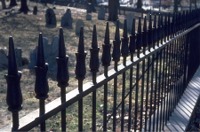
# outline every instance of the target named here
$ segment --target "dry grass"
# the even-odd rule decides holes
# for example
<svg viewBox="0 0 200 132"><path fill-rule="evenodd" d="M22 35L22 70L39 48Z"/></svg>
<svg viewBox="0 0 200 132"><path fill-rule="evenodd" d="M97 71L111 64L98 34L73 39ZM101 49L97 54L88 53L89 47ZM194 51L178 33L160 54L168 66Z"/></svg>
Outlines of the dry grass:
<svg viewBox="0 0 200 132"><path fill-rule="evenodd" d="M56 7L57 21L57 28L47 28L45 25L45 9L42 5L38 5L39 7L39 13L35 16L30 13L27 15L15 13L10 13L12 14L5 16L2 11L0 14L0 47L8 47L8 40L9 36L13 36L15 45L15 47L21 47L23 52L22 55L23 57L28 58L31 51L36 47L38 40L38 36L39 32L42 32L44 37L48 37L50 44L54 36L58 35L58 31L59 29L61 16L64 14L67 7ZM85 46L85 50L88 52L86 60L88 62L90 57L89 53L90 45L91 47L92 31L93 25L95 24L97 25L98 39L98 44L101 49L104 39L104 34L106 25L106 21L101 21L97 20L97 14L93 12L92 16L93 16L91 21L85 21L85 15L86 15L84 10L79 10L71 9L73 18L74 19L73 24L73 29L64 29L65 42L68 56L69 54L69 60L70 84L67 89L68 91L76 87L77 87L77 82L75 78L74 72L75 62L75 54L77 50L78 37L75 33L75 23L78 18L84 20L85 27L84 28ZM23 96L23 108L20 112L20 117L24 116L29 112L34 110L34 109L38 108L38 101L35 97L34 88L34 79L35 81L34 71L29 70L27 65L19 68L22 72L21 84L21 88ZM6 81L3 76L8 72L5 70L0 72L0 86L1 84L0 93L0 106L1 104L0 113L0 128L11 121L11 113L7 111L6 96ZM50 88L49 97L46 102L52 101L59 96L60 89L58 88L55 80L51 78L48 78ZM114 23L110 22L110 36L111 40L114 38L115 27ZM33 3L29 3L30 10L35 4ZM87 66L88 70L87 75L88 77L90 74L88 64ZM120 16L122 20L123 22L123 16ZM90 80L90 78L87 78L86 81ZM100 72L103 70L101 68Z"/></svg>

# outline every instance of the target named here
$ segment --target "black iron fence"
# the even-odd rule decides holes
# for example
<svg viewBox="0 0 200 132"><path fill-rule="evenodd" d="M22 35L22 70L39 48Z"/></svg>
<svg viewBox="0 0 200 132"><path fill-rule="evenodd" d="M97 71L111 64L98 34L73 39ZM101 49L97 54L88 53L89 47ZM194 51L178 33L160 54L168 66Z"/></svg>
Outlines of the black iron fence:
<svg viewBox="0 0 200 132"><path fill-rule="evenodd" d="M68 85L69 76L68 71L68 57L66 54L62 28L60 29L59 38L59 53L57 58L57 81L61 91L61 102L45 106L45 100L47 99L49 91L47 77L48 65L45 63L42 38L42 34L39 35L37 58L37 63L35 67L36 78L35 87L36 98L39 99L39 107L38 116L19 123L19 118L18 113L22 108L22 97L20 85L20 81L21 73L18 71L15 58L14 46L12 36L9 40L9 62L8 73L6 76L7 84L7 98L8 110L11 111L13 116L12 131L28 131L39 125L41 131L46 131L47 120L51 117L61 112L61 130L66 132L67 124L66 110L74 103L78 102L78 112L77 117L78 121L77 130L81 131L85 130L84 125L85 118L83 110L84 104L84 98L90 95L91 104L86 107L90 107L91 116L86 118L91 121L88 126L89 131L94 131L101 130L105 131L110 130L116 131L120 129L120 131L140 130L149 131L158 131L162 130L169 117L180 98L187 84L199 65L200 60L199 47L200 42L199 35L199 17L200 19L199 10L178 13L176 14L154 15L152 20L151 14L148 19L133 20L132 33L128 36L126 20L124 22L123 36L120 40L119 27L119 22L116 23L115 41L111 42L109 36L109 23L107 23L104 42L102 49L102 55L100 60L99 53L99 48L97 42L96 25L93 29L92 44L90 51L90 61L89 65L92 76L92 81L85 84L83 83L86 73L86 64L85 59L87 54L84 49L84 31L81 27L78 49L76 55L76 61L75 72L78 83L78 88L66 94L66 89ZM100 61L105 72L99 76L97 75L100 65ZM99 101L98 97L103 105L101 112L97 103ZM100 98L98 92L103 93Z"/></svg>

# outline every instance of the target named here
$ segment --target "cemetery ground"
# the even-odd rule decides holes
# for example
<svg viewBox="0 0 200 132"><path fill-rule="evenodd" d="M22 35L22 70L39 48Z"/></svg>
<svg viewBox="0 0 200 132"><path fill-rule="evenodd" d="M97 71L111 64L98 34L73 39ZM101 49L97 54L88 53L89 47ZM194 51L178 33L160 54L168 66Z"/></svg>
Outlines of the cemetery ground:
<svg viewBox="0 0 200 132"><path fill-rule="evenodd" d="M73 20L73 29L63 28L67 55L69 56L69 72L70 76L69 85L66 90L69 91L77 87L77 81L75 78L75 67L76 61L75 54L77 51L79 36L75 32L75 24L78 19L84 20L84 37L85 51L87 51L86 64L87 69L87 73L86 78L84 82L90 81L92 79L87 77L90 76L89 63L90 54L89 50L91 47L93 25L96 25L97 31L98 46L100 47L100 53L99 57L101 57L102 48L102 44L104 43L105 30L106 26L106 20L97 20L97 13L92 13L92 20L86 20L86 11L82 9L78 9L70 8L62 6L55 6L54 10L56 15L57 21L57 27L46 27L45 22L45 12L48 7L35 3L29 2L29 7L30 11L28 14L18 13L19 4L15 9L10 12L6 14L4 10L0 10L0 47L6 51L8 48L8 44L9 36L13 36L15 48L20 47L22 50L22 57L28 59L30 62L30 54L35 48L38 44L39 33L42 32L43 36L44 37L48 38L48 42L50 45L54 36L58 36L61 18L67 9L71 9L72 16ZM22 73L21 82L20 84L23 97L23 108L19 113L20 118L24 116L28 113L38 108L39 106L39 102L35 97L34 88L35 78L34 73L34 69L29 69L28 63L18 68ZM5 80L4 75L8 73L6 69L0 71L0 107L1 105L0 114L0 128L11 122L12 118L12 114L7 109L6 99L7 85ZM48 73L49 90L49 96L46 100L46 104L60 96L60 89L57 85L55 74ZM70 130L76 130L77 120L73 117L77 115L77 106L71 106L68 110L67 116L67 120L70 125ZM114 37L115 31L115 25L113 22L109 22L110 28L110 35L111 41ZM54 129L55 127L58 131L59 121L60 120L49 123L50 126L48 130ZM38 5L38 15L32 15L33 6ZM103 102L101 102L98 107L102 109ZM103 71L103 67L101 68L98 74L101 74ZM123 23L124 16L120 16ZM92 116L85 115L86 119ZM49 7L53 8L53 5L48 4ZM91 95L86 101L91 100ZM98 92L100 94L102 93L102 100L103 98L103 92ZM84 105L84 112L87 109ZM70 114L73 110L74 114ZM122 31L120 28L120 34ZM92 113L90 111L88 114ZM83 122L87 122L86 120Z"/></svg>
<svg viewBox="0 0 200 132"><path fill-rule="evenodd" d="M92 37L93 25L96 25L97 30L97 34L98 44L100 51L99 56L101 60L102 46L104 42L105 31L106 25L106 20L97 20L97 13L92 13L92 20L86 20L86 10L73 8L64 6L55 6L54 10L56 15L57 21L57 27L46 27L45 22L45 12L48 7L35 3L29 2L29 6L30 12L27 14L23 14L17 13L18 5L15 10L5 15L5 11L0 10L0 48L5 49L5 52L8 47L8 42L9 36L13 36L15 47L16 49L18 47L22 49L22 57L30 61L30 53L34 50L38 43L38 36L41 31L44 37L48 38L48 44L51 44L54 37L59 35L58 34L61 21L61 18L65 13L67 9L71 9L72 16L73 20L73 28L63 28L64 32L64 37L66 48L67 55L69 56L69 66L68 70L70 75L69 86L66 88L67 92L77 87L77 81L75 78L75 72L76 59L75 54L77 51L79 36L75 32L76 25L75 24L77 20L81 19L84 23L84 37L85 51L87 51L86 64L87 70L85 82L91 81L91 74L89 68L89 64L90 52ZM35 82L34 69L30 69L28 64L26 64L18 68L22 73L21 83L20 83L23 96L23 108L19 113L21 118L28 113L38 108L39 108L39 101L35 97L34 86ZM4 75L8 73L6 69L0 71L0 107L0 128L11 122L12 118L11 112L7 111L6 97L7 85L5 80ZM67 128L71 131L77 131L78 120L77 115L78 112L77 103L76 103L68 108L67 109ZM48 73L49 92L49 96L46 100L46 103L50 102L56 98L60 97L60 89L57 85L55 73ZM92 95L90 94L89 96L84 98L84 104L83 108L84 112L84 130L90 130L91 128L92 111L91 108ZM102 124L103 102L103 90L99 89L97 92L98 99L97 102L97 130L101 130ZM59 127L60 125L60 120L55 120L59 118L59 114L46 121L48 122L47 131L60 131ZM115 30L115 23L109 22L110 27L110 31L111 45L114 38ZM109 90L108 107L112 107L112 96L113 90ZM32 15L33 6L38 5L38 15ZM119 15L121 28L120 31L122 37L122 27L124 16ZM119 93L118 103L121 100L120 95L121 87L119 82ZM103 73L103 68L101 65L98 74L99 75ZM53 5L48 4L49 7L53 8ZM109 128L109 123L113 123L108 121L108 130ZM193 126L191 129L196 130ZM37 127L34 131L38 131ZM108 84L111 86L113 84Z"/></svg>

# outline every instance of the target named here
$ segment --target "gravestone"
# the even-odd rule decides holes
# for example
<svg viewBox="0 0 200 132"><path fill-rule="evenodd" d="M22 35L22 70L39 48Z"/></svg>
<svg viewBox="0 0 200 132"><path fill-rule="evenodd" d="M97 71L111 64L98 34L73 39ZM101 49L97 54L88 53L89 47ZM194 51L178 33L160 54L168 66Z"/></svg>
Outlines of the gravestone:
<svg viewBox="0 0 200 132"><path fill-rule="evenodd" d="M16 48L15 50L15 54L16 58L17 66L20 67L22 66L22 49L20 48Z"/></svg>
<svg viewBox="0 0 200 132"><path fill-rule="evenodd" d="M69 9L67 9L66 13L62 16L61 21L61 27L72 28L72 25L73 19L71 15L71 10Z"/></svg>
<svg viewBox="0 0 200 132"><path fill-rule="evenodd" d="M126 17L127 23L127 28L128 32L131 32L132 31L132 27L133 19L135 18L133 13L129 13Z"/></svg>
<svg viewBox="0 0 200 132"><path fill-rule="evenodd" d="M37 6L34 6L33 9L33 14L36 15L37 15L38 10Z"/></svg>
<svg viewBox="0 0 200 132"><path fill-rule="evenodd" d="M58 57L59 47L58 49L59 45L59 37L57 36L55 36L52 41L50 49L50 53L47 58L47 60L49 67L49 71L52 75L56 75L57 71L57 64L56 57Z"/></svg>
<svg viewBox="0 0 200 132"><path fill-rule="evenodd" d="M58 56L59 38L58 36L55 36L53 39L51 44L48 44L48 39L44 37L43 38L43 42L44 52L45 62L49 63L48 64L48 73L49 73L54 76L56 75L57 71L57 66L56 57ZM30 57L30 59L29 68L32 69L35 67L37 59L37 47L31 52Z"/></svg>
<svg viewBox="0 0 200 132"><path fill-rule="evenodd" d="M98 19L101 20L105 20L105 15L106 11L104 7L101 6L98 12Z"/></svg>
<svg viewBox="0 0 200 132"><path fill-rule="evenodd" d="M89 13L87 13L86 16L86 20L92 20L92 15Z"/></svg>
<svg viewBox="0 0 200 132"><path fill-rule="evenodd" d="M83 27L84 27L84 23L83 20L79 19L78 19L76 23L76 27L75 31L76 35L79 35L80 33L80 28Z"/></svg>
<svg viewBox="0 0 200 132"><path fill-rule="evenodd" d="M0 49L0 70L6 69L8 65L8 59L6 54L4 50L5 49Z"/></svg>
<svg viewBox="0 0 200 132"><path fill-rule="evenodd" d="M55 27L57 23L56 18L56 16L54 10L50 8L49 7L46 11L45 17L46 19L46 26Z"/></svg>

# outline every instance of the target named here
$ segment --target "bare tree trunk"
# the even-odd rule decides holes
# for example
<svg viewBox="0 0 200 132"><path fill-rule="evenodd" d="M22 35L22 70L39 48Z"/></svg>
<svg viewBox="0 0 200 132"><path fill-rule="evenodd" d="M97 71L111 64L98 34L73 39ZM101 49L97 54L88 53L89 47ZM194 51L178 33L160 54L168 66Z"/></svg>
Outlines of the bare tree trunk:
<svg viewBox="0 0 200 132"><path fill-rule="evenodd" d="M109 8L109 16L108 20L111 21L116 21L118 18L118 14L119 4L119 0L109 0L109 6L108 4Z"/></svg>
<svg viewBox="0 0 200 132"><path fill-rule="evenodd" d="M1 0L2 5L2 9L6 9L6 5L5 0Z"/></svg>
<svg viewBox="0 0 200 132"><path fill-rule="evenodd" d="M21 6L19 10L19 11L25 13L23 14L27 14L29 10L28 8L27 1L28 0L21 0Z"/></svg>
<svg viewBox="0 0 200 132"><path fill-rule="evenodd" d="M142 9L142 4L143 6L142 0L138 0L137 3L137 9Z"/></svg>
<svg viewBox="0 0 200 132"><path fill-rule="evenodd" d="M10 8L16 6L17 4L16 0L10 0L9 8L10 6Z"/></svg>

